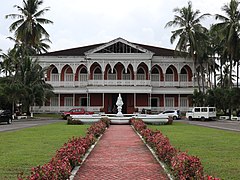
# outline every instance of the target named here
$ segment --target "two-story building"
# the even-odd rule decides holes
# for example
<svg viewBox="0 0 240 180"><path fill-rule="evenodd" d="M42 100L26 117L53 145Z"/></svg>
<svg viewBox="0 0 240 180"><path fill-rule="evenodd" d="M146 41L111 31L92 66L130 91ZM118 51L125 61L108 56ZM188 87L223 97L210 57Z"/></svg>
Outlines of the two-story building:
<svg viewBox="0 0 240 180"><path fill-rule="evenodd" d="M83 107L87 110L94 111L98 111L102 110L106 113L112 113L119 93L120 92L124 103L123 108L123 113L133 113L137 108L140 112L144 108L159 112L168 109L178 109L185 112L192 104L190 96L193 94L195 81L193 77L194 71L194 64L192 60L175 55L174 50L130 42L120 38L118 38L109 42L69 49L46 53L38 56L39 62L42 67L48 67L46 78L46 82L52 85L54 88L55 97L51 98L48 103L41 107L34 107L35 112L58 112L68 110L72 108Z"/></svg>

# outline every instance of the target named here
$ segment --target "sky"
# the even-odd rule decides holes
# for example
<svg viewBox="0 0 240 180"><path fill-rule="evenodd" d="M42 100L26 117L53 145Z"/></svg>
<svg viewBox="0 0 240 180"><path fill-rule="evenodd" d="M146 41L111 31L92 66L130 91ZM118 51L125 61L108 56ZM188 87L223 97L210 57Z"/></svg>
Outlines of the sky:
<svg viewBox="0 0 240 180"><path fill-rule="evenodd" d="M50 35L50 39L52 42L50 51L53 51L106 42L121 37L131 42L139 43L166 48L174 49L176 45L170 43L171 32L175 28L165 28L166 23L173 20L174 14L173 9L187 6L188 0L123 0L119 1L113 0L43 0L43 4L40 8L50 7L50 11L45 13L44 18L48 19L54 22L53 24L44 26L47 31ZM22 0L5 0L1 2L0 13L0 48L4 52L13 47L13 42L6 38L14 35L9 32L9 26L16 20L12 19L5 19L5 15L14 13L18 13L17 9L12 6L17 5L22 6ZM199 9L201 13L219 14L223 14L221 7L231 1L229 0L192 0L193 10ZM209 17L202 22L206 27L216 22L213 17Z"/></svg>

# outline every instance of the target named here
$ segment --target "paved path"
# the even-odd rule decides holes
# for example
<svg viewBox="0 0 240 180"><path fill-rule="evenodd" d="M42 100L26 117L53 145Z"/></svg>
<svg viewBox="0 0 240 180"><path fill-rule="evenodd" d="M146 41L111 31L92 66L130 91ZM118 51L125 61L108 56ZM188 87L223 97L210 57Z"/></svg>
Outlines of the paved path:
<svg viewBox="0 0 240 180"><path fill-rule="evenodd" d="M111 125L104 134L98 143L78 171L76 176L75 176L74 180L112 180L116 179L121 180L148 180L154 180L158 179L163 180L169 179L160 165L153 156L149 150L139 137L133 130L130 125Z"/></svg>

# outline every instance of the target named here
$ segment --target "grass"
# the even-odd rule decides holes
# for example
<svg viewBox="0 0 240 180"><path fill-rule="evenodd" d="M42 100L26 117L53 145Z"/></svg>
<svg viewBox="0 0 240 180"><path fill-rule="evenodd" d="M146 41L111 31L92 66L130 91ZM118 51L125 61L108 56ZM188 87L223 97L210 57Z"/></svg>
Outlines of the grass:
<svg viewBox="0 0 240 180"><path fill-rule="evenodd" d="M89 125L74 126L75 125L68 125L67 126L65 122L61 122L48 125L36 127L29 128L17 131L11 132L1 132L0 135L0 179L8 180L11 179L17 179L17 174L24 171L24 174L29 175L31 167L34 167L38 165L42 165L50 161L55 154L56 150L60 148L69 138L74 137L85 136L86 131Z"/></svg>
<svg viewBox="0 0 240 180"><path fill-rule="evenodd" d="M48 118L61 119L62 118L60 114L54 113L40 113L38 114L34 114L34 117L39 118Z"/></svg>
<svg viewBox="0 0 240 180"><path fill-rule="evenodd" d="M202 163L204 168L204 172L210 175L223 179L227 180L229 179L234 180L238 180L240 176L240 172L239 168L240 162L240 133L236 132L226 131L203 127L174 122L174 125L162 126L149 126L149 128L154 129L158 129L169 138L171 143L174 147L183 151L187 151L191 155L199 157Z"/></svg>

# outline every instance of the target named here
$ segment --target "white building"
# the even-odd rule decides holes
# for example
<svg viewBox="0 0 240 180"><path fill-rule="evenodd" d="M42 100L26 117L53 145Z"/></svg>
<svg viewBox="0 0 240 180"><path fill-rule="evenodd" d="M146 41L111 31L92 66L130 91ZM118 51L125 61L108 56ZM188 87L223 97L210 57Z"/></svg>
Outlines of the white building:
<svg viewBox="0 0 240 180"><path fill-rule="evenodd" d="M82 107L91 111L103 111L107 113L111 113L117 99L118 93L121 93L124 102L123 109L123 113L132 113L137 110L140 111L144 108L154 111L162 111L166 109L178 109L185 112L192 104L191 100L188 96L193 94L195 81L193 77L194 71L194 65L193 60L175 56L174 50L129 42L121 38L118 38L109 42L81 47L46 53L38 56L39 62L42 67L49 67L46 76L46 82L52 85L54 88L55 97L51 98L43 107L34 107L35 112L56 112L65 111L73 108Z"/></svg>

